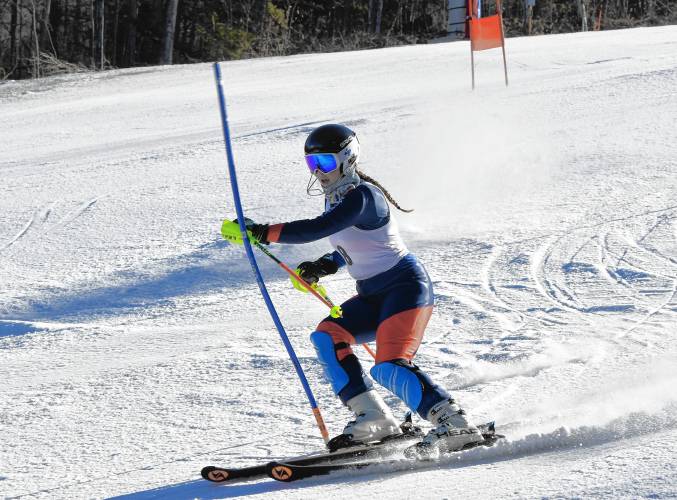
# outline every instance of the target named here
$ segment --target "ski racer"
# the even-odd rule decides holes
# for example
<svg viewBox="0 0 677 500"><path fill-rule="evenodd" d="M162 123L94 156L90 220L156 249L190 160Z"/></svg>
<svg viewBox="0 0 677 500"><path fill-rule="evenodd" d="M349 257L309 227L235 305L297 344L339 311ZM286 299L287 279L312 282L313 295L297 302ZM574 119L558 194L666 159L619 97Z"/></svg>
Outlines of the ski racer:
<svg viewBox="0 0 677 500"><path fill-rule="evenodd" d="M369 373L373 379L401 399L411 410L432 423L433 427L414 448L420 456L432 456L483 441L482 434L444 388L438 385L413 362L433 310L434 299L431 281L423 265L405 246L388 203L407 213L378 182L358 170L360 147L356 134L344 125L328 124L312 130L305 143L305 160L311 174L307 194L324 194L325 212L313 219L273 224L257 224L250 220L247 227L260 243L302 244L328 237L334 251L315 260L300 263L297 271L302 278L312 284L344 267L356 281L357 295L342 303L343 317L324 317L310 337L333 391L356 416L345 427L342 434L330 441L330 449L380 441L401 432L397 421L365 373L350 346L376 340L376 360Z"/></svg>

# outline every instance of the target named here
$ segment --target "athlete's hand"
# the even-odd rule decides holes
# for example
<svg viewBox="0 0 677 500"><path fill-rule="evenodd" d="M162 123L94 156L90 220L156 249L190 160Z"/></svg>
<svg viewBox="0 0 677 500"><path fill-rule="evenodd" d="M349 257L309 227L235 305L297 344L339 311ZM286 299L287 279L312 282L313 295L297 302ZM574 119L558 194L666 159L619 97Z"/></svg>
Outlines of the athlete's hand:
<svg viewBox="0 0 677 500"><path fill-rule="evenodd" d="M298 275L311 285L318 282L320 278L336 273L338 269L338 265L329 257L326 255L315 261L308 261L300 263L296 270Z"/></svg>
<svg viewBox="0 0 677 500"><path fill-rule="evenodd" d="M247 229L255 240L262 244L268 245L270 243L267 238L268 234L269 226L268 224L256 224L252 219L245 218L245 225ZM236 218L233 222L239 222Z"/></svg>
<svg viewBox="0 0 677 500"><path fill-rule="evenodd" d="M267 238L268 236L269 224L259 224L253 223L246 226L251 233L254 238L260 243L267 245L270 243Z"/></svg>

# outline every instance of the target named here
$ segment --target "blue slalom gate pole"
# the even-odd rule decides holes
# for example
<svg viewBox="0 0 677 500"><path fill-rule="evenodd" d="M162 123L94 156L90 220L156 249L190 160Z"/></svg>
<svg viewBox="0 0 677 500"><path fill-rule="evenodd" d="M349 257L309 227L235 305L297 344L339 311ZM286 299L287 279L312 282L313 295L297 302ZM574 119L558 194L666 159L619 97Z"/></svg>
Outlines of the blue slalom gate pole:
<svg viewBox="0 0 677 500"><path fill-rule="evenodd" d="M266 287L255 257L246 229L236 174L230 134L227 116L226 103L221 71L219 63L214 63L214 69L219 101L229 174L230 180L238 222L246 253L256 278L257 282L266 305L300 380L325 443L329 440L328 432L322 416L302 367L280 320Z"/></svg>

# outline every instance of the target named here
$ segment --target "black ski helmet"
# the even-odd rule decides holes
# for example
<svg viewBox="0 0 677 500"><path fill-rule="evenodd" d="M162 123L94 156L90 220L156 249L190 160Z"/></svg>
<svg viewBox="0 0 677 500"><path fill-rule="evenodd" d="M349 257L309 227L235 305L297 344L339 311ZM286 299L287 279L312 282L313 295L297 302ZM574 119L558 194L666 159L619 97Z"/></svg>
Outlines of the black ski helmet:
<svg viewBox="0 0 677 500"><path fill-rule="evenodd" d="M304 151L306 155L317 153L331 153L339 155L341 161L340 168L342 174L346 174L352 168L356 167L357 161L359 157L359 143L356 133L344 125L336 124L327 124L316 128L310 133L305 142Z"/></svg>
<svg viewBox="0 0 677 500"><path fill-rule="evenodd" d="M348 143L352 137L356 137L355 132L345 126L338 124L327 124L316 128L310 133L306 140L304 149L306 154L321 153L337 153L343 149Z"/></svg>

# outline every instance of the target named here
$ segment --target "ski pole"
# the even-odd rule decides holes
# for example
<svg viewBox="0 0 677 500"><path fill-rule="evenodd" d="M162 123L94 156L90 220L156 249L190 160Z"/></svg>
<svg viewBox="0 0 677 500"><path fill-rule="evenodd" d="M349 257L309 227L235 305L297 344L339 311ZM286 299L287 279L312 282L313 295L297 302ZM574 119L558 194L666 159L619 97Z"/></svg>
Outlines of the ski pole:
<svg viewBox="0 0 677 500"><path fill-rule="evenodd" d="M317 291L325 299L331 304L333 305L333 303L329 297L324 287L320 286L316 283L310 285L311 289ZM340 306L333 306L330 315L335 318L338 317L342 317L343 312ZM292 275L292 280L301 285L307 288L308 283L303 280L295 271L293 277ZM375 352L371 349L367 343L363 343L362 346L371 356L374 360L376 357ZM341 314L339 316L335 316L333 313L335 309ZM293 286L298 289L300 289L295 285Z"/></svg>
<svg viewBox="0 0 677 500"><path fill-rule="evenodd" d="M259 242L255 240L254 244L258 248L266 255L274 261L292 277L296 280L308 291L330 308L330 313L331 317L336 318L343 316L343 312L340 306L334 304L331 300L319 287L312 285L306 281L269 251Z"/></svg>
<svg viewBox="0 0 677 500"><path fill-rule="evenodd" d="M330 308L330 315L334 318L342 317L343 312L340 306L335 305L328 296L323 287L320 287L315 284L311 284L302 278L288 266L273 254L259 242L248 233L248 237L250 242L280 266L284 270L298 283L322 302ZM221 231L224 239L238 244L242 244L242 238L237 225L234 221L224 220ZM361 344L369 354L375 359L375 352L365 343Z"/></svg>
<svg viewBox="0 0 677 500"><path fill-rule="evenodd" d="M258 266L248 237L242 205L239 192L227 115L225 96L221 71L218 63L214 63L214 73L216 82L226 153L230 182L241 235L247 256L253 271L262 296L271 316L303 387L317 424L325 443L329 442L329 434L323 418L302 367L281 322L273 304Z"/></svg>
<svg viewBox="0 0 677 500"><path fill-rule="evenodd" d="M343 312L340 306L334 305L322 287L318 287L315 285L311 285L269 251L260 243L254 239L254 245L273 260L293 278L326 305L330 308L330 313L331 317L336 318L343 316ZM365 343L361 346L375 359L376 357L375 352Z"/></svg>
<svg viewBox="0 0 677 500"><path fill-rule="evenodd" d="M307 282L273 254L259 242L248 233L249 240L261 251L275 262L303 287L330 308L330 315L335 318L342 317L342 311L340 307L333 304L323 289ZM242 238L239 231L239 227L236 222L228 220L224 220L221 230L222 236L227 240L238 244L242 244Z"/></svg>

